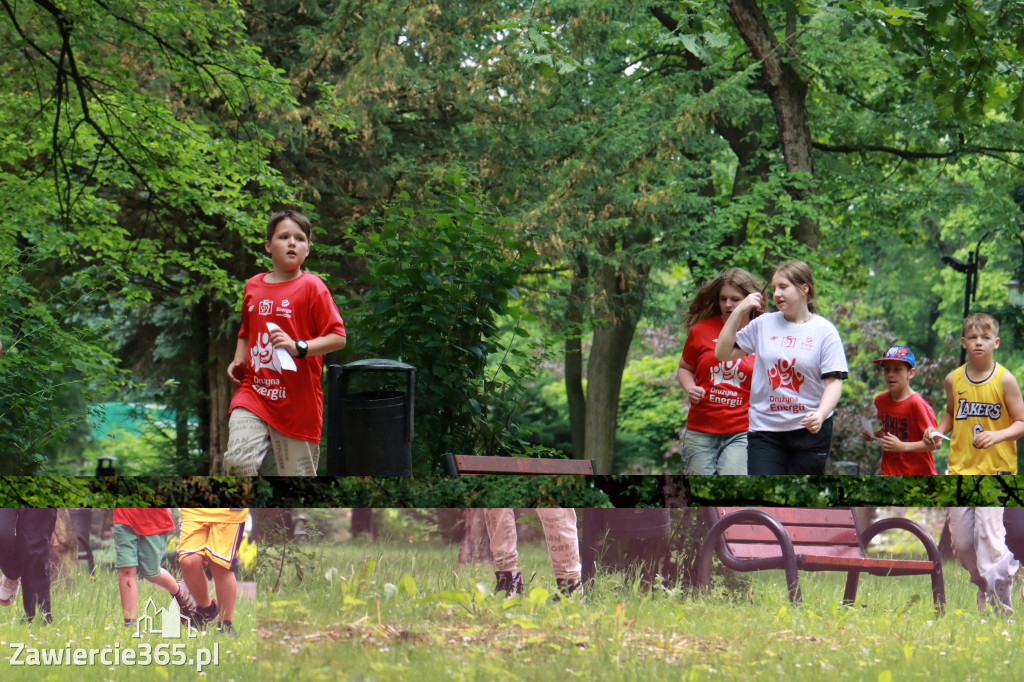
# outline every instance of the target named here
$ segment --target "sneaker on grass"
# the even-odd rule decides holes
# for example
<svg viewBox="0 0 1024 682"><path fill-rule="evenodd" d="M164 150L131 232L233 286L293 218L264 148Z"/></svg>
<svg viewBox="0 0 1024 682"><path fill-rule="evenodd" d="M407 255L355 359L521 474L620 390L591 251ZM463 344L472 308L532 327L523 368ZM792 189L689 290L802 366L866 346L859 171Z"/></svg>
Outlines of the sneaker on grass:
<svg viewBox="0 0 1024 682"><path fill-rule="evenodd" d="M219 609L215 600L212 600L210 605L206 607L202 607L196 606L194 610L193 625L198 628L206 627L210 623L216 620L219 613Z"/></svg>
<svg viewBox="0 0 1024 682"><path fill-rule="evenodd" d="M517 572L505 571L495 571L497 582L495 590L495 594L502 591L506 592L506 599L509 599L518 594L521 595L524 591L524 582L521 574Z"/></svg>
<svg viewBox="0 0 1024 682"><path fill-rule="evenodd" d="M14 601L18 593L20 585L20 579L11 579L7 577L0 571L0 605L5 606L10 606Z"/></svg>
<svg viewBox="0 0 1024 682"><path fill-rule="evenodd" d="M197 606L194 598L183 581L178 579L179 592L174 597L180 608L181 615L195 621L195 613Z"/></svg>

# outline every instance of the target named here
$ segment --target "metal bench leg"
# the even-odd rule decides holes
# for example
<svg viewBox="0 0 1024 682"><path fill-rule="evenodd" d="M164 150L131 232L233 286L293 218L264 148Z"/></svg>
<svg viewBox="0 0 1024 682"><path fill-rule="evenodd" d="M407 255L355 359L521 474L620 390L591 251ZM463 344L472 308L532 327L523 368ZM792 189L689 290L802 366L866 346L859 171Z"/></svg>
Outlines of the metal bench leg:
<svg viewBox="0 0 1024 682"><path fill-rule="evenodd" d="M843 605L853 605L856 599L856 595L859 583L860 571L848 571L847 580L843 600Z"/></svg>

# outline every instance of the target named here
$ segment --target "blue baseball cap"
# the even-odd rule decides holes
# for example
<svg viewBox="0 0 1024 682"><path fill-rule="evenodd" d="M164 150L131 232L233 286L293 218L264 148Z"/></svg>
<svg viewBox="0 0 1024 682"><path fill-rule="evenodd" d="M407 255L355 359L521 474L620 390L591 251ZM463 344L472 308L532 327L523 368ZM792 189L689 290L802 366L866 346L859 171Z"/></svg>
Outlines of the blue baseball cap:
<svg viewBox="0 0 1024 682"><path fill-rule="evenodd" d="M879 364L888 360L892 360L906 362L911 368L915 368L916 359L909 347L897 345L889 348L882 358L874 360L874 363Z"/></svg>

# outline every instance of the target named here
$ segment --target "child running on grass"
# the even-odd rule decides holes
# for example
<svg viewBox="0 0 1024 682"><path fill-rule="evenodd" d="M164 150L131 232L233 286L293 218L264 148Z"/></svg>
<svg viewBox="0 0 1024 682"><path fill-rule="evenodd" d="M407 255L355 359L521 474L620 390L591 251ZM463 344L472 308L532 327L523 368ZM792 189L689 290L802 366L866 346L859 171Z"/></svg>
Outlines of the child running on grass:
<svg viewBox="0 0 1024 682"><path fill-rule="evenodd" d="M872 361L882 365L887 391L877 395L874 400L877 414L882 423L882 429L873 433L864 432L862 436L865 441L880 439L882 444L881 475L936 475L932 451L932 441L923 437L927 428L936 426L936 419L931 407L918 393L910 388L909 383L916 373L916 357L907 346L893 346L887 350L882 358Z"/></svg>
<svg viewBox="0 0 1024 682"><path fill-rule="evenodd" d="M39 610L43 622L52 623L49 568L49 554L50 542L56 523L58 510L49 508L0 508L0 605L8 606L13 603L21 586L26 623L33 623Z"/></svg>
<svg viewBox="0 0 1024 682"><path fill-rule="evenodd" d="M203 627L218 619L217 633L235 637L232 620L237 593L237 584L234 572L249 512L249 508L182 508L180 539L177 552L182 575L188 588L195 600L195 625ZM216 593L216 601L210 597L204 566L208 566L214 582Z"/></svg>
<svg viewBox="0 0 1024 682"><path fill-rule="evenodd" d="M994 352L999 346L999 324L992 316L975 312L964 319L961 344L968 352L967 363L947 375L945 382L947 405L937 427L930 427L924 436L938 448L941 434L952 433L949 455L949 473L956 475L992 475L1017 473L1016 441L1024 434L1024 399L1014 376L994 360Z"/></svg>
<svg viewBox="0 0 1024 682"><path fill-rule="evenodd" d="M238 387L229 406L229 443L223 459L227 475L255 476L260 473L290 476L316 476L323 419L322 355L345 348L346 330L327 286L319 278L300 269L310 250L311 221L296 211L283 211L269 218L264 249L272 256L273 271L255 276L246 283L243 300L243 319L228 376ZM271 448L275 458L261 468Z"/></svg>
<svg viewBox="0 0 1024 682"><path fill-rule="evenodd" d="M183 581L176 580L161 564L169 533L175 529L171 509L161 509L114 508L113 529L119 590L125 627L136 627L138 600L137 574L168 591L177 601L182 615L194 620L195 603Z"/></svg>

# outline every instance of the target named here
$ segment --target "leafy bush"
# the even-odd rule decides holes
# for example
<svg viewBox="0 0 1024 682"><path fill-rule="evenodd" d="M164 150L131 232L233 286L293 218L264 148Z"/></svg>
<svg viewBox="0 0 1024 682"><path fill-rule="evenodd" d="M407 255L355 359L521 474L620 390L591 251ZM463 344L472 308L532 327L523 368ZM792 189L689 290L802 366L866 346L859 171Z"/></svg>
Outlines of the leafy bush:
<svg viewBox="0 0 1024 682"><path fill-rule="evenodd" d="M528 355L510 344L527 333L517 328L505 346L497 324L500 317L518 313L516 288L522 269L535 261L536 255L522 245L460 169L449 171L439 182L426 182L420 189L424 195L414 200L406 183L377 219L377 229L349 236L356 241L353 253L363 259L368 271L359 280L367 287L359 299L345 303L360 355L398 359L417 367L414 461L414 471L421 476L437 468L440 455L448 451L492 455L505 449L511 439L499 406L512 399L517 381L516 370L505 361L491 368L487 359L502 354Z"/></svg>

